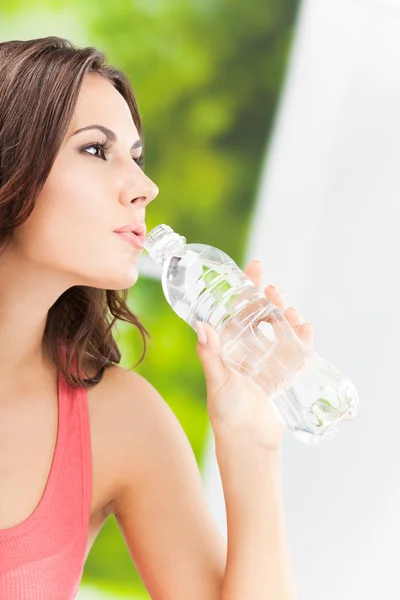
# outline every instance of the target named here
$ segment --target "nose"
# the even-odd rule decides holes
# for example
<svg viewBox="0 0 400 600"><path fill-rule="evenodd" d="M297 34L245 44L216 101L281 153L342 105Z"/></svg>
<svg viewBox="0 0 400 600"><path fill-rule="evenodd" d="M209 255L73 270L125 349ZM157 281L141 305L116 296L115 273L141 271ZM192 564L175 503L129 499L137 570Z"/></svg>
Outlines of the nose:
<svg viewBox="0 0 400 600"><path fill-rule="evenodd" d="M122 197L124 204L134 204L144 207L155 199L159 192L158 186L137 166L134 170L135 172L127 182L122 194Z"/></svg>

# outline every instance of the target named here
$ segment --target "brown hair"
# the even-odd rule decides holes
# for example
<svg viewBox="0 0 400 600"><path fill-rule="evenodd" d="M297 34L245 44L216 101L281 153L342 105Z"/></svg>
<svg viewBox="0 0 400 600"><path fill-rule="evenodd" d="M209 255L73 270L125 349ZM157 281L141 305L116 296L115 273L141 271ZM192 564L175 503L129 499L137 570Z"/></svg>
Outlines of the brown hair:
<svg viewBox="0 0 400 600"><path fill-rule="evenodd" d="M67 40L57 37L47 37L25 41L0 42L0 248L5 248L14 230L28 219L35 206L36 200L49 174L70 123L84 76L89 73L96 73L108 79L126 100L140 136L142 129L137 104L128 79L122 72L106 64L105 54L93 47L77 48ZM143 353L137 364L142 361L146 352L146 337L150 335L127 305L128 290L105 290L83 286L73 286L63 293L49 310L43 340L45 346L54 366L72 387L91 387L100 381L106 368L121 361L121 354L111 332L117 319L130 323L139 329L144 345ZM97 374L91 378L88 374L89 369ZM76 370L76 376L70 369L71 364Z"/></svg>

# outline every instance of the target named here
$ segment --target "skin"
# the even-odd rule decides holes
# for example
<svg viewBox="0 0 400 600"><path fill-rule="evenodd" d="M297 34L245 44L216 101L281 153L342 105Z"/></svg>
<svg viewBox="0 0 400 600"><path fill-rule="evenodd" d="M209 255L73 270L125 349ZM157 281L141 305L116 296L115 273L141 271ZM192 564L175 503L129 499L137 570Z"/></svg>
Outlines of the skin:
<svg viewBox="0 0 400 600"><path fill-rule="evenodd" d="M220 348L219 337L211 326L207 323L197 322L197 329L199 340L197 351L205 373L207 388L207 407L211 423L216 435L232 440L233 436L245 436L254 441L261 447L274 451L279 449L285 430L283 423L271 402L266 402L266 396L263 391L250 380L228 367L220 356ZM285 301L282 292L272 285L264 289L266 297L281 309L289 323L308 349L312 351L313 337L311 322L305 322L300 313L293 307L286 308ZM246 275L260 288L262 288L262 267L259 261L254 260L249 263L245 270Z"/></svg>
<svg viewBox="0 0 400 600"><path fill-rule="evenodd" d="M282 424L271 407L248 380L229 371L220 359L218 340L212 328L205 326L207 344L197 343L197 350L207 380L207 405L215 435L230 524L232 531L227 571L225 575L226 549L206 504L196 463L187 439L172 412L150 384L132 371L115 370L102 396L97 398L91 420L96 489L101 518L92 529L93 540L107 513L115 513L128 547L153 598L188 598L188 589L192 598L219 598L223 584L223 598L236 599L231 590L254 589L253 598L289 598L289 593L281 591L279 596L270 592L286 584L287 559L283 555L282 511L279 496L279 469L276 457L283 431ZM0 260L0 300L0 407L6 415L12 413L10 403L46 376L50 367L42 342L48 310L68 288L79 285L118 290L132 287L138 279L137 263L141 252L115 234L114 230L130 222L145 222L147 205L157 197L158 189L135 162L141 154L140 146L132 150L139 136L126 103L110 82L97 75L88 75L83 83L71 123L51 171L30 217L14 234ZM265 295L281 309L300 338L307 344L312 344L311 327L294 308L286 308L282 293L272 286L267 286ZM105 141L105 134L95 129L74 135L77 129L100 123L118 136L106 159L92 144ZM260 288L262 279L261 263L253 260L244 270ZM26 493L39 498L43 487L37 479L26 487ZM39 448L40 464L49 464L52 448L46 443L46 449ZM263 472L272 474L261 487L257 464ZM245 554L250 542L257 544L248 554L253 557L250 565ZM236 480L247 479L241 496ZM264 556L270 556L270 572L265 571ZM262 431L253 435L259 422L263 423ZM109 490L104 490L104 482L110 482ZM43 468L42 483L48 472ZM25 464L22 454L18 461Z"/></svg>
<svg viewBox="0 0 400 600"><path fill-rule="evenodd" d="M137 265L141 250L131 246L113 231L130 222L144 222L146 206L158 195L158 189L135 162L141 154L141 148L129 150L139 137L127 104L110 82L97 75L91 74L85 77L71 123L50 173L32 213L26 222L16 230L4 253L0 257L0 281L8 283L0 287L0 382L14 381L18 373L46 368L46 357L41 345L48 311L59 296L72 286L81 285L114 290L128 288L135 284L138 277ZM106 162L100 158L101 152L92 147L82 151L80 147L105 141L106 136L97 129L72 135L76 130L92 124L102 124L116 133L118 140L114 145Z"/></svg>
<svg viewBox="0 0 400 600"><path fill-rule="evenodd" d="M114 230L130 222L145 222L147 205L157 197L158 189L137 164L142 152L141 141L127 104L123 98L108 80L96 74L88 74L84 80L70 125L54 164L28 220L16 230L0 259L0 282L8 282L0 288L0 402L5 402L18 385L18 391L30 383L33 374L47 373L50 367L42 342L48 309L71 286L82 285L105 289L126 289L134 285L138 277L137 265L141 250L132 246L115 234ZM266 296L284 311L286 317L304 343L311 343L311 327L293 307L286 308L281 291L269 285L265 290ZM210 330L207 335L211 340L210 367L222 382L227 380L227 371L218 359L218 344ZM99 124L113 131L118 138L107 152L93 144L106 141L106 135L97 129L76 132L93 124ZM261 288L262 269L260 261L251 261L244 272ZM272 439L278 440L282 425L271 409L266 417L273 430ZM207 353L199 343L198 353L209 381ZM218 411L218 401L209 403L210 418ZM231 389L225 385L227 397L231 398ZM229 380L231 386L238 384Z"/></svg>
<svg viewBox="0 0 400 600"><path fill-rule="evenodd" d="M141 250L130 245L115 234L114 230L132 221L145 222L146 207L158 194L158 187L135 162L141 156L141 147L129 150L140 139L126 102L109 81L95 74L88 74L84 80L73 117L53 166L32 213L26 222L16 230L4 253L0 257L0 281L8 284L0 286L0 382L12 382L24 372L35 372L48 366L42 342L48 310L61 295L72 286L83 285L106 289L125 289L134 285L138 277L137 265ZM105 141L106 136L98 130L92 130L73 135L75 131L92 124L101 124L115 132L118 138L105 162L101 156L101 150L88 146L92 143ZM261 265L251 262L246 272L251 278L259 280ZM295 327L302 319L295 309L290 308L285 315ZM281 302L279 289L268 286L266 295L275 303Z"/></svg>

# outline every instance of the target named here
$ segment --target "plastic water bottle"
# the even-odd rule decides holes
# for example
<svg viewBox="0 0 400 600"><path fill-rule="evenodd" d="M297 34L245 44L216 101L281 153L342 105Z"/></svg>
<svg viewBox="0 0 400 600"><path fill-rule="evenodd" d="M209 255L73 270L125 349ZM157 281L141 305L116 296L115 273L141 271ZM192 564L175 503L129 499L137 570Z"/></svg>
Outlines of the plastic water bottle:
<svg viewBox="0 0 400 600"><path fill-rule="evenodd" d="M156 263L162 266L162 287L166 298L173 310L195 330L197 320L208 322L219 334L222 358L230 367L248 377L264 390L288 429L301 441L315 444L326 438L334 437L338 432L337 422L355 417L358 400L357 392L350 380L329 363L307 349L295 333L283 314L243 272L229 256L217 248L202 244L186 244L186 238L176 233L168 225L162 224L150 230L145 239L145 249Z"/></svg>

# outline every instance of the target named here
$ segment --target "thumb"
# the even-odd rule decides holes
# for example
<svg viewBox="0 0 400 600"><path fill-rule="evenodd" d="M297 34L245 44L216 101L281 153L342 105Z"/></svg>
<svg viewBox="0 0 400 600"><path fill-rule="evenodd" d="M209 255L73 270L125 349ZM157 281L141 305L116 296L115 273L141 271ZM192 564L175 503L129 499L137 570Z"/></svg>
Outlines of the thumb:
<svg viewBox="0 0 400 600"><path fill-rule="evenodd" d="M229 374L229 370L220 356L220 341L217 333L212 326L204 322L196 321L196 331L198 335L197 353L204 370L208 391L221 388L224 384Z"/></svg>

